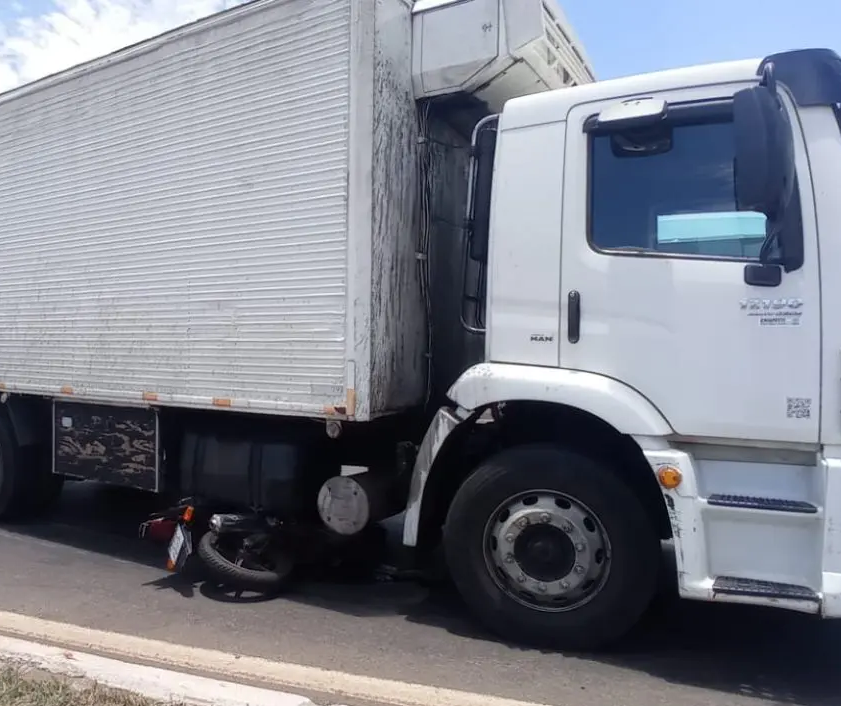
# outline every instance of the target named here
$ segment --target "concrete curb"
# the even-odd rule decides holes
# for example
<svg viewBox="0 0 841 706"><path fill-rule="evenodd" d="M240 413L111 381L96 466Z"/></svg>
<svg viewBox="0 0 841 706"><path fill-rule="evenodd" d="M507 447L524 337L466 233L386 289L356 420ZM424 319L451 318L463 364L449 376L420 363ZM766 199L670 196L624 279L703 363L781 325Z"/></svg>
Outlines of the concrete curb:
<svg viewBox="0 0 841 706"><path fill-rule="evenodd" d="M238 682L260 684L270 689L289 690L328 696L328 700L386 704L390 706L547 706L494 696L350 674L324 669L217 651L80 627L7 612L0 612L0 634L32 643L43 643L66 650L92 655L97 654L129 664L134 671L138 663L169 671L169 681L184 678L187 673L212 674L231 683ZM280 696L298 701L272 701L274 706L310 706L311 702L303 697L271 692L276 700ZM235 686L239 691L247 687ZM263 703L254 701L252 706Z"/></svg>
<svg viewBox="0 0 841 706"><path fill-rule="evenodd" d="M0 636L0 657L6 662L34 667L52 674L75 678L91 679L104 686L123 690L165 703L177 702L197 706L314 706L310 699L301 696L164 670L39 644Z"/></svg>

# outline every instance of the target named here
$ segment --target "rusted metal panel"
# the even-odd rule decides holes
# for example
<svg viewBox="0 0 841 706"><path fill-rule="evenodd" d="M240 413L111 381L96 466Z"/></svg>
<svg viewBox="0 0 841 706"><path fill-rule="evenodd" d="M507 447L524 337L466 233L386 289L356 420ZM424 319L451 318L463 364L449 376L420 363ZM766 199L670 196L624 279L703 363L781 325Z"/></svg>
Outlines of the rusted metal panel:
<svg viewBox="0 0 841 706"><path fill-rule="evenodd" d="M412 86L412 45L405 40L412 35L410 8L399 0L386 0L377 4L374 63L372 220L371 335L370 409L373 415L404 409L422 402L425 392L428 338L420 276L422 269L429 266L427 258L428 240L418 236L420 227L420 180L419 122Z"/></svg>
<svg viewBox="0 0 841 706"><path fill-rule="evenodd" d="M159 454L157 414L155 410L56 401L54 405L54 473L121 486L156 492L159 490Z"/></svg>

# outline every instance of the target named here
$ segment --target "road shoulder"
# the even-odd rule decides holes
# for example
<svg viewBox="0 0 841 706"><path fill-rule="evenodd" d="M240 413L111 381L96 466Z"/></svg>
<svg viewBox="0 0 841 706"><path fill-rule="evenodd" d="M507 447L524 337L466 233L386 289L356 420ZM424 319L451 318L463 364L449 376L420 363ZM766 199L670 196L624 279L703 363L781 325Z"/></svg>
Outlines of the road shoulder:
<svg viewBox="0 0 841 706"><path fill-rule="evenodd" d="M150 698L195 703L212 703L216 706L263 706L312 706L310 695L316 695L317 703L327 704L348 701L399 706L540 706L542 705L481 694L357 675L283 662L108 632L7 612L0 612L0 657L24 660L48 671L87 677L105 685L139 693ZM212 695L212 701L201 701L204 695Z"/></svg>

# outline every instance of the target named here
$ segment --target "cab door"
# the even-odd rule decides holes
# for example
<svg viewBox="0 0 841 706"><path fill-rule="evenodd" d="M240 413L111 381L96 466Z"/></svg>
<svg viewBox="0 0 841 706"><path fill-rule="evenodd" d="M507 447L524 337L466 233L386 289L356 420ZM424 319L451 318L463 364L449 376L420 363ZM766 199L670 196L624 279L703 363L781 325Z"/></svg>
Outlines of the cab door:
<svg viewBox="0 0 841 706"><path fill-rule="evenodd" d="M734 180L735 147L732 96L738 85L669 92L661 96L670 106L660 134L627 133L592 130L593 118L617 100L580 105L570 111L567 124L562 252L561 366L614 378L637 390L658 408L677 433L685 437L818 443L820 399L820 288L812 188L803 140L791 102L783 96L794 129L799 208L785 225L802 233L804 250L802 267L783 274L779 282L757 281L749 265L757 265L765 231L765 215L736 210Z"/></svg>

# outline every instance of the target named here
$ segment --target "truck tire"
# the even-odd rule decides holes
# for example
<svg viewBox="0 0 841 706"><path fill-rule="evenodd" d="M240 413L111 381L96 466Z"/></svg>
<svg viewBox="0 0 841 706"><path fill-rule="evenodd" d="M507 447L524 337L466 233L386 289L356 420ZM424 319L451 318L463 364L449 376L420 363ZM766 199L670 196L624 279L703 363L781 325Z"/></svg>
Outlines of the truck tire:
<svg viewBox="0 0 841 706"><path fill-rule="evenodd" d="M49 467L42 462L40 450L36 447L20 448L16 442L11 423L6 415L0 411L0 519L10 521L31 519L52 509L60 497L64 479L51 473Z"/></svg>
<svg viewBox="0 0 841 706"><path fill-rule="evenodd" d="M510 448L482 463L459 488L449 509L444 529L444 547L453 581L471 611L490 630L505 639L534 646L578 650L595 650L617 640L633 627L650 604L656 590L660 560L660 541L639 499L613 470L590 458L549 444Z"/></svg>
<svg viewBox="0 0 841 706"><path fill-rule="evenodd" d="M213 532L206 532L200 539L197 552L207 570L213 578L223 584L237 589L259 593L273 593L279 591L288 582L293 567L291 561L279 561L280 566L273 570L252 569L241 566L227 558L219 549L217 545L218 536Z"/></svg>

